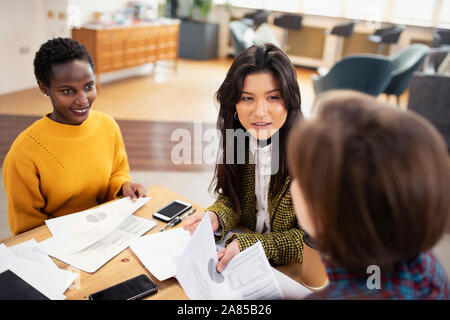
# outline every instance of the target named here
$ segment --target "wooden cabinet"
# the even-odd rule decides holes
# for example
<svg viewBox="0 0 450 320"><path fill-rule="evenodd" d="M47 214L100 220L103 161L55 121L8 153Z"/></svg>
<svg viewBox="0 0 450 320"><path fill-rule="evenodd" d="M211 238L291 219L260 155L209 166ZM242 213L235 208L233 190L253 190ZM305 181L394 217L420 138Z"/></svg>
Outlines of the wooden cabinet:
<svg viewBox="0 0 450 320"><path fill-rule="evenodd" d="M112 71L154 62L161 60L178 59L179 29L180 24L178 20L174 20L168 23L149 23L125 27L94 29L86 28L72 29L72 38L86 46L94 61L97 78L100 73Z"/></svg>

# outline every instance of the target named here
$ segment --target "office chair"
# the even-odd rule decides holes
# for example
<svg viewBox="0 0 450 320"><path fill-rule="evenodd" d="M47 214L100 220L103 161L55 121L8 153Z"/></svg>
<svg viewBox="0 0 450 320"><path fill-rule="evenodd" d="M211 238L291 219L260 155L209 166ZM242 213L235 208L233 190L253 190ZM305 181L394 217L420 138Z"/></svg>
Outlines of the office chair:
<svg viewBox="0 0 450 320"><path fill-rule="evenodd" d="M326 30L325 33L327 35L333 35L337 36L336 46L333 61L334 63L340 60L342 55L342 49L344 41L344 38L349 38L353 35L355 24L356 26L357 21L351 21L351 22L334 26L331 30Z"/></svg>
<svg viewBox="0 0 450 320"><path fill-rule="evenodd" d="M274 22L273 20L274 25L275 25L284 29L283 39L282 44L281 43L283 49L287 50L286 45L287 47L288 34L289 30L300 30L302 27L302 22L303 16L296 14L283 14L274 18Z"/></svg>
<svg viewBox="0 0 450 320"><path fill-rule="evenodd" d="M396 97L397 105L399 105L399 99L400 97L408 87L414 72L418 70L422 66L429 51L429 47L422 44L413 44L389 57L392 62L394 67L392 72L392 76L388 85L383 92L388 95L395 95Z"/></svg>
<svg viewBox="0 0 450 320"><path fill-rule="evenodd" d="M271 13L265 10L259 9L255 11L250 13L246 13L243 18L245 19L249 19L253 20L254 29L256 30L259 26L268 21L268 17L270 14Z"/></svg>
<svg viewBox="0 0 450 320"><path fill-rule="evenodd" d="M316 95L322 92L335 89L350 89L366 93L376 97L384 90L390 81L393 64L388 58L375 55L366 54L364 55L353 55L347 56L342 59L333 66L328 73L323 76L317 75L312 76L314 91Z"/></svg>
<svg viewBox="0 0 450 320"><path fill-rule="evenodd" d="M402 32L405 28L405 26L401 25L390 27L377 29L373 34L369 36L369 40L375 43L379 44L378 52L379 54L383 54L385 44L393 44L397 43Z"/></svg>
<svg viewBox="0 0 450 320"><path fill-rule="evenodd" d="M450 46L446 47L442 47L432 48L430 49L428 54L425 59L424 64L423 71L426 73L437 73L442 63L447 56L450 55Z"/></svg>
<svg viewBox="0 0 450 320"><path fill-rule="evenodd" d="M442 47L442 46L446 47L450 47L450 30L448 29L434 29L433 32L433 38L432 47Z"/></svg>

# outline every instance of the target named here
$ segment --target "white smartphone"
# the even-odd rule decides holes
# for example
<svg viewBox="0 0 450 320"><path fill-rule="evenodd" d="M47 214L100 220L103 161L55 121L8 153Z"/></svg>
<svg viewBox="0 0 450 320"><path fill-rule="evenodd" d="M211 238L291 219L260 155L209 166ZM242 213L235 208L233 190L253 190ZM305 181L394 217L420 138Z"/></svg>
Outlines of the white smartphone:
<svg viewBox="0 0 450 320"><path fill-rule="evenodd" d="M192 207L192 205L186 202L179 200L175 200L163 208L162 208L153 213L153 217L160 220L167 222L180 215L188 210Z"/></svg>

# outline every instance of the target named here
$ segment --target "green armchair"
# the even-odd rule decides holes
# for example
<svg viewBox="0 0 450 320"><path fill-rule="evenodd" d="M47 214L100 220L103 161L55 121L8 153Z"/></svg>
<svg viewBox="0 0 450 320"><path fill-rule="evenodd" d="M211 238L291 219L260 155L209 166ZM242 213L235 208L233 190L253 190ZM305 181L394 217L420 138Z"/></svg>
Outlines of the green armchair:
<svg viewBox="0 0 450 320"><path fill-rule="evenodd" d="M394 67L391 79L388 85L383 92L388 95L395 95L397 99L397 105L399 105L399 99L400 97L408 87L414 72L419 70L419 69L423 64L429 52L429 47L422 44L413 44L389 57L392 62Z"/></svg>
<svg viewBox="0 0 450 320"><path fill-rule="evenodd" d="M390 80L393 68L393 64L388 58L377 55L366 54L364 55L352 55L344 57L333 66L328 73L323 76L317 75L312 76L314 91L316 95L324 91L336 89L350 89L366 93L377 97L387 86Z"/></svg>

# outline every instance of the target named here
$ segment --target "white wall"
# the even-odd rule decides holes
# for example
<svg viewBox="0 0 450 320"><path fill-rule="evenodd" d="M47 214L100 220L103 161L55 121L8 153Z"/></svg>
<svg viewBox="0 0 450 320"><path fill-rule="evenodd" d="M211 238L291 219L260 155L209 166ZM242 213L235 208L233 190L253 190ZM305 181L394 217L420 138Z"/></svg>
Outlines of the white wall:
<svg viewBox="0 0 450 320"><path fill-rule="evenodd" d="M33 63L34 55L41 43L45 39L44 22L41 14L35 14L42 11L42 1L16 0L18 1L0 0L0 42L2 46L0 53L0 68L2 76L0 78L0 94L31 87L35 85L33 69Z"/></svg>
<svg viewBox="0 0 450 320"><path fill-rule="evenodd" d="M2 76L0 80L0 94L7 93L29 88L36 86L36 81L34 75L33 62L36 51L39 49L40 45L48 39L59 36L67 36L71 34L66 25L64 17L59 18L59 13L65 13L68 0L0 0L0 42L2 45L0 52L0 68ZM49 18L46 13L50 10L54 13L53 18Z"/></svg>
<svg viewBox="0 0 450 320"><path fill-rule="evenodd" d="M34 56L40 45L49 39L56 37L70 37L71 32L67 25L67 18L59 18L60 13L66 14L68 6L72 4L79 6L81 15L81 24L92 21L94 11L112 12L124 9L129 1L125 0L0 0L0 43L2 47L0 51L0 71L2 76L0 80L0 94L8 93L25 89L36 87L33 65ZM53 19L48 17L48 11L52 11L54 15ZM153 3L160 0L145 0L146 3Z"/></svg>

